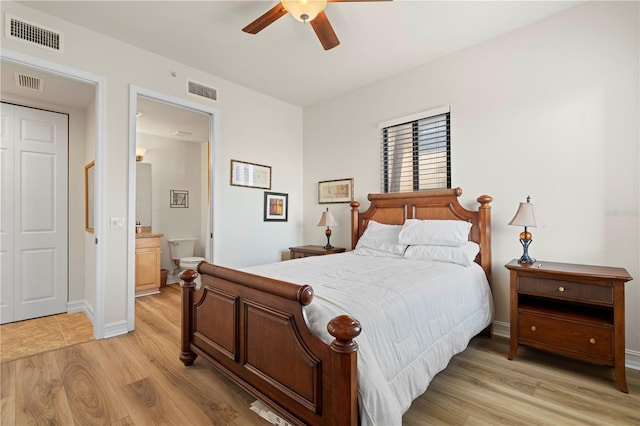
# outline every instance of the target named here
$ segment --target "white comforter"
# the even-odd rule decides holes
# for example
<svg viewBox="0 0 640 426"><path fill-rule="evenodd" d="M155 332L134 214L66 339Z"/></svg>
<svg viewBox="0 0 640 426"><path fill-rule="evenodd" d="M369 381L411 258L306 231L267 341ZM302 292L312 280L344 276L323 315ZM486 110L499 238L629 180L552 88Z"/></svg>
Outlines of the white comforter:
<svg viewBox="0 0 640 426"><path fill-rule="evenodd" d="M490 324L493 314L492 298L484 272L476 263L469 267L447 263L396 258L361 256L349 253L312 257L246 268L245 271L294 283L312 285L315 295L312 303L304 308L308 326L328 344L332 339L326 328L331 318L347 313L361 322L362 332L356 339L359 347L358 356L359 404L362 425L386 426L401 425L403 413L407 411L415 398L423 393L434 376L446 367L452 356L464 350L471 338Z"/></svg>

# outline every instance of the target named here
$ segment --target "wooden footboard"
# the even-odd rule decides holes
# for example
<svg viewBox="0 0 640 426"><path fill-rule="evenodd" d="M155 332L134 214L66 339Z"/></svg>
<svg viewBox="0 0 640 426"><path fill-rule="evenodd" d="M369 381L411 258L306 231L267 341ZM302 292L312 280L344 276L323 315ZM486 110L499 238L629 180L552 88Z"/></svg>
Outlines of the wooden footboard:
<svg viewBox="0 0 640 426"><path fill-rule="evenodd" d="M195 288L196 271L188 270L182 272L182 316L181 361L187 366L192 365L198 355L213 365L232 380L276 411L291 424L322 425L357 425L357 343L353 340L360 332L360 325L357 320L345 315L333 319L328 325L328 330L335 340L329 345L320 340L307 326L303 317L302 306L309 304L313 297L313 289L307 285L298 285L254 275L202 262L198 267L202 282L200 289Z"/></svg>

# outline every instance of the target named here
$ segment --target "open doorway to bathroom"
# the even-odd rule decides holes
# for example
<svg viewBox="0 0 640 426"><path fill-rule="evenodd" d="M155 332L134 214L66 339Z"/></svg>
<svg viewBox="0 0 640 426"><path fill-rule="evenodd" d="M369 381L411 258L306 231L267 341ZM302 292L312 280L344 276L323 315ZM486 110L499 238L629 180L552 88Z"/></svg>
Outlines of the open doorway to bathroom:
<svg viewBox="0 0 640 426"><path fill-rule="evenodd" d="M186 257L199 257L213 262L214 225L213 218L214 196L213 185L215 181L217 150L216 130L217 110L208 107L139 88L132 87L131 98L135 97L135 107L132 111L135 132L130 152L133 179L130 183L130 223L135 226L130 230L134 244L130 244L129 258L134 270L130 275L130 311L129 320L130 330L134 329L135 298L161 291L165 286L179 283L177 262L172 258L169 240L180 239L194 240L193 249ZM156 279L160 280L160 287L153 288ZM148 267L150 272L144 272Z"/></svg>

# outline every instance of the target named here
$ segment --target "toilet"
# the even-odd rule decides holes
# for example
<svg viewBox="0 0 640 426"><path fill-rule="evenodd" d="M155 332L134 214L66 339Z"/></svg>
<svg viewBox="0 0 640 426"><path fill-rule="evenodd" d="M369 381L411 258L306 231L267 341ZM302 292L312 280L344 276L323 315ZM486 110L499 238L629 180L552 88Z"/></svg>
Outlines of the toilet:
<svg viewBox="0 0 640 426"><path fill-rule="evenodd" d="M194 257L196 238L176 238L174 239L168 239L170 251L170 255L172 259L177 266L172 273L174 276L182 270L189 269L197 270L197 265L206 259L202 257Z"/></svg>

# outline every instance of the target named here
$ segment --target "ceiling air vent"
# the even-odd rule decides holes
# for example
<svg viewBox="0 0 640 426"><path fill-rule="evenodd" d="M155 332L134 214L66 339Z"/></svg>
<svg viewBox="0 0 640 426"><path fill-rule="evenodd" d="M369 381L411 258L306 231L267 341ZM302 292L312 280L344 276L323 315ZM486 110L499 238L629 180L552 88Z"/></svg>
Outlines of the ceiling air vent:
<svg viewBox="0 0 640 426"><path fill-rule="evenodd" d="M17 87L35 91L43 92L44 83L42 79L38 77L31 76L26 74L19 73L15 73L15 83Z"/></svg>
<svg viewBox="0 0 640 426"><path fill-rule="evenodd" d="M59 52L63 52L63 34L57 31L38 25L26 21L9 15L5 16L6 35L11 38L25 41L31 43Z"/></svg>
<svg viewBox="0 0 640 426"><path fill-rule="evenodd" d="M188 79L188 93L215 101L219 100L218 99L218 93L217 89L205 85Z"/></svg>

